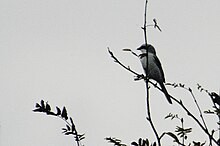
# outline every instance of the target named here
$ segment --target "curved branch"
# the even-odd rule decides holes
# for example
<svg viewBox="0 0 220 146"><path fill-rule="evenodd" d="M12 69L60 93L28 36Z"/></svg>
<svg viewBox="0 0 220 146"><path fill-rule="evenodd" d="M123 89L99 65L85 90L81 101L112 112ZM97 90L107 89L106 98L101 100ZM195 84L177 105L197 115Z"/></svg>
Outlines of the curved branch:
<svg viewBox="0 0 220 146"><path fill-rule="evenodd" d="M191 94L197 107L200 114L200 116L204 125L204 127L208 132L208 129L203 116L201 110L200 106L199 106L197 101L192 91L193 90L189 90L189 91Z"/></svg>
<svg viewBox="0 0 220 146"><path fill-rule="evenodd" d="M208 135L209 139L213 140L216 144L218 144L217 140L215 140L213 136L209 133L208 129L206 129L194 115L186 108L181 100L180 101L175 98L171 96L171 98L183 108L187 114L188 115L197 123L204 132Z"/></svg>
<svg viewBox="0 0 220 146"><path fill-rule="evenodd" d="M112 51L111 52L108 46L108 51L111 56L111 57L115 60L113 61L117 63L125 69L134 74L134 76L135 74L137 78L134 80L139 80L144 79L144 75L142 74L140 74L134 71L129 67L126 66L119 61L114 55Z"/></svg>

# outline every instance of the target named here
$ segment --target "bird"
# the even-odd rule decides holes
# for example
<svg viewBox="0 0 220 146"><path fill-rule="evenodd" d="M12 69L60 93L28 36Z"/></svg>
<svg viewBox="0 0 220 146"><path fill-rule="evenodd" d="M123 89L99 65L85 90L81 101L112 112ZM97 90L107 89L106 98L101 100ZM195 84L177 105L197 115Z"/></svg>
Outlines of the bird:
<svg viewBox="0 0 220 146"><path fill-rule="evenodd" d="M146 75L148 75L148 78L151 79L155 80L160 86L162 91L165 95L169 103L172 104L171 98L164 84L165 83L165 79L164 74L161 63L158 57L157 57L155 48L150 44L144 44L139 47L136 49L142 52L139 56L141 63ZM147 56L148 54L148 69L147 69ZM147 74L147 70L148 70L148 72Z"/></svg>

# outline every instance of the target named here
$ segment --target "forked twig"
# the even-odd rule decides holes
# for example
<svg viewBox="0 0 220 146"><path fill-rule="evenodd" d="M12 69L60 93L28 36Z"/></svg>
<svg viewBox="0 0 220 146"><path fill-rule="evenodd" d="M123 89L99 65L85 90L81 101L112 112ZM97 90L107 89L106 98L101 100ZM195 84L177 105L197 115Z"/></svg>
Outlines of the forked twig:
<svg viewBox="0 0 220 146"><path fill-rule="evenodd" d="M114 55L112 51L111 52L108 46L108 51L111 56L114 60L114 62L115 62L122 66L122 67L135 75L136 75L136 76L135 80L139 80L144 79L144 75L142 74L140 74L134 71L128 66L128 67L121 63Z"/></svg>

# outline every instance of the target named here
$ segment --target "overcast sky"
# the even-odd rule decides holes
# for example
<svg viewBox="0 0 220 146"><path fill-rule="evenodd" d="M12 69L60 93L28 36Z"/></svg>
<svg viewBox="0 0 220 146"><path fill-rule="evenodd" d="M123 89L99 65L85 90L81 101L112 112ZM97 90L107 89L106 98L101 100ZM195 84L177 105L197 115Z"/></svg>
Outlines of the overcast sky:
<svg viewBox="0 0 220 146"><path fill-rule="evenodd" d="M109 145L103 138L110 136L122 139L124 143L129 144L140 137L154 139L152 132L146 119L145 86L143 81L135 82L132 74L124 70L112 60L107 51L108 46L122 62L138 72L143 73L139 60L130 54L121 50L128 47L134 49L144 43L142 27L143 23L144 0L61 0L0 0L0 95L1 99L0 106L0 146L67 146L75 144L72 137L62 136L61 129L64 125L63 121L43 114L33 113L35 103L43 99L55 107L57 105L61 107L65 105L69 113L73 118L80 133L85 133L86 139L82 142L87 146L105 146ZM148 40L156 49L163 66L167 82L185 83L194 90L204 110L211 106L211 102L204 93L199 93L196 89L196 84L199 83L209 90L219 92L220 75L219 56L220 17L219 0L162 0L149 0L148 11L148 24L152 24L152 19L156 18L162 30L162 33L153 28L148 28ZM162 93L151 87L151 97L153 118L159 132L165 131L173 131L178 121L162 120L170 112L177 113L181 110L175 105L169 105ZM180 99L197 114L197 110L192 108L194 104L190 94L180 89L174 90L170 87L166 87L170 93ZM196 126L197 130L193 131L193 140L202 140L206 138ZM216 128L215 121L209 117L205 117L211 128ZM190 118L186 118L186 127L195 126ZM185 113L180 111L180 116L185 117ZM171 138L166 140L168 143L172 142Z"/></svg>

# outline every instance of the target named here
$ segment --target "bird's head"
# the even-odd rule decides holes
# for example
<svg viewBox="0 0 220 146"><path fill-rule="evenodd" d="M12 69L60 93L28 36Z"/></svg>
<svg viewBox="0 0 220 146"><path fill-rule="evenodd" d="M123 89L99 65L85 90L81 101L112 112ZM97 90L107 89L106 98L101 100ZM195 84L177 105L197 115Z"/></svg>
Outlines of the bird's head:
<svg viewBox="0 0 220 146"><path fill-rule="evenodd" d="M155 56L156 54L155 48L151 45L149 44L148 43L146 48L146 44L141 45L139 48L136 49L139 50L143 53L147 53L147 49L149 53L153 53Z"/></svg>

